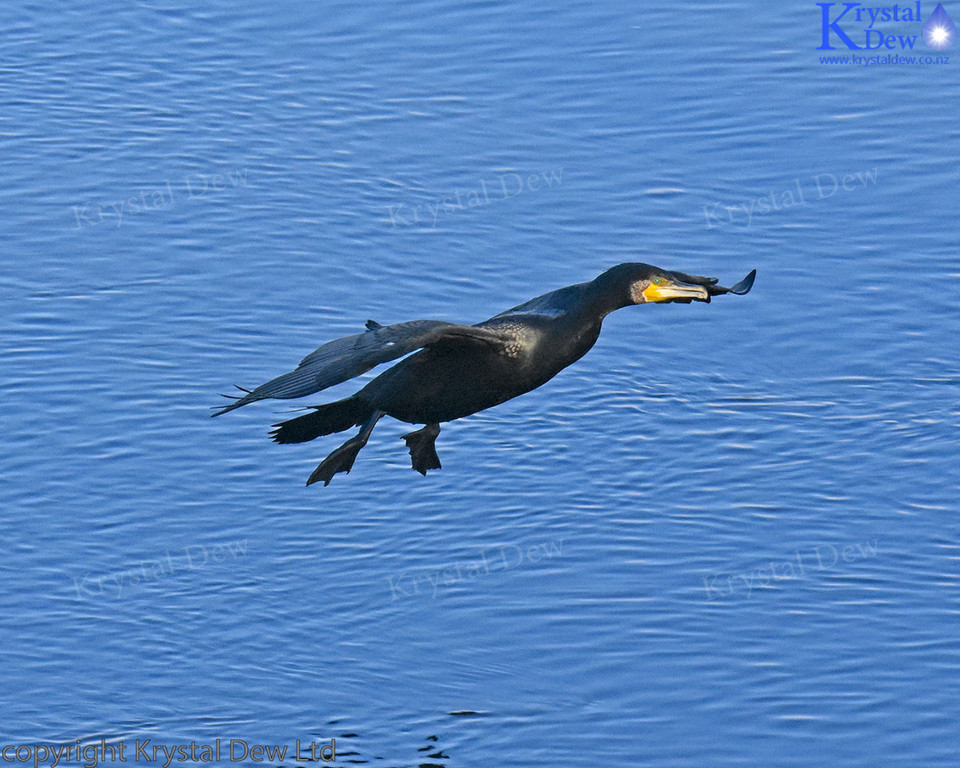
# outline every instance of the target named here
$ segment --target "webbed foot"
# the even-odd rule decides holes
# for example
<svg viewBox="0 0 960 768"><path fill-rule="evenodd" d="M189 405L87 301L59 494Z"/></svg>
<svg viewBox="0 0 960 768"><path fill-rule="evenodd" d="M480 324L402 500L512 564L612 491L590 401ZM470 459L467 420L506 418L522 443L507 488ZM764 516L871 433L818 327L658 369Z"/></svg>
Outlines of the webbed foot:
<svg viewBox="0 0 960 768"><path fill-rule="evenodd" d="M375 411L362 426L360 432L329 454L313 472L308 479L306 486L322 480L325 486L329 485L334 475L341 472L349 473L360 450L365 446L376 423L381 416L381 412Z"/></svg>
<svg viewBox="0 0 960 768"><path fill-rule="evenodd" d="M429 424L421 429L402 436L409 449L412 460L412 468L424 475L430 469L441 469L441 464L435 446L435 441L440 431L440 424Z"/></svg>
<svg viewBox="0 0 960 768"><path fill-rule="evenodd" d="M321 480L324 482L324 486L329 485L334 475L341 472L349 473L360 450L366 442L354 437L347 441L327 456L310 476L306 484L310 485Z"/></svg>

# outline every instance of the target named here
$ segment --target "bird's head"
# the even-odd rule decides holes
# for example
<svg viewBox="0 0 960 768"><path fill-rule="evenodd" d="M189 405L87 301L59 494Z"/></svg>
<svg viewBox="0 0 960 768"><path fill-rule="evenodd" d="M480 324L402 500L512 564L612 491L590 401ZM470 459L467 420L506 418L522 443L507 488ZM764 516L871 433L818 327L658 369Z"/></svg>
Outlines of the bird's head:
<svg viewBox="0 0 960 768"><path fill-rule="evenodd" d="M728 293L745 294L752 286L755 275L755 270L731 288L720 287L716 278L698 276L664 269L643 263L624 263L612 268L599 277L596 282L602 285L604 290L617 295L616 303L621 306L651 303L688 303L695 301L710 303L712 296Z"/></svg>
<svg viewBox="0 0 960 768"><path fill-rule="evenodd" d="M645 263L626 263L613 268L602 275L601 279L614 285L620 290L626 290L625 303L630 304L662 303L679 301L688 302L695 300L709 302L711 297L706 287L711 284L710 278L700 278L665 270Z"/></svg>

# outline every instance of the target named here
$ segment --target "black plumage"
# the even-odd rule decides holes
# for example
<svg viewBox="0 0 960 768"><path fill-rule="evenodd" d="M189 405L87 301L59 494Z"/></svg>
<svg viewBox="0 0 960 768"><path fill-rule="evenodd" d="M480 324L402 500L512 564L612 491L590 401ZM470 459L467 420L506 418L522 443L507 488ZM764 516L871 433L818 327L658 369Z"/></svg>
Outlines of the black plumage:
<svg viewBox="0 0 960 768"><path fill-rule="evenodd" d="M303 359L297 368L270 381L216 411L215 416L264 398L301 398L360 375L377 365L410 355L375 378L353 396L332 403L312 407L313 412L275 425L272 435L278 443L297 443L360 425L361 431L328 456L314 471L307 484L322 480L326 486L337 472L349 472L378 419L385 414L412 424L425 424L424 428L404 436L412 457L413 468L422 473L441 467L434 445L440 424L487 409L538 387L584 355L596 343L604 316L620 308L634 304L702 301L709 302L712 296L728 293L746 294L753 285L755 270L732 288L718 287L716 279L668 271L642 263L626 263L610 269L592 281L570 286L540 296L473 326L423 319L386 326L368 320L367 331L327 343Z"/></svg>

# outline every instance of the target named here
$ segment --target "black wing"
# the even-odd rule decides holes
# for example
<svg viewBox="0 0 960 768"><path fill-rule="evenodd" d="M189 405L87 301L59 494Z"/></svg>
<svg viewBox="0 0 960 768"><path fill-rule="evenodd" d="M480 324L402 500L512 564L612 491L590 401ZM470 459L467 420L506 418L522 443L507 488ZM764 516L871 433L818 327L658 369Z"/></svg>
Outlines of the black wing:
<svg viewBox="0 0 960 768"><path fill-rule="evenodd" d="M578 306L588 284L582 283L569 286L538 296L510 309L503 311L491 319L501 318L516 315L533 315L545 317L558 317L566 313L572 307Z"/></svg>
<svg viewBox="0 0 960 768"><path fill-rule="evenodd" d="M502 347L513 338L506 330L463 325L431 320L418 320L383 326L371 320L367 322L368 331L326 343L304 358L296 369L280 376L250 391L229 405L218 409L212 416L217 416L252 402L269 398L289 399L309 395L361 375L377 365L394 360L420 348L442 344L485 344Z"/></svg>

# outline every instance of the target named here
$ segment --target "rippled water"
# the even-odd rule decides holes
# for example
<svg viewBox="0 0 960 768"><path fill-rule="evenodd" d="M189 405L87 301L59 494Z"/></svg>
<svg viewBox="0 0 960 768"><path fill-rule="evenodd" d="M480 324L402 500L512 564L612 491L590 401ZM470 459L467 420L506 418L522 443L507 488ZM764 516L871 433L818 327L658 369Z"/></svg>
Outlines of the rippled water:
<svg viewBox="0 0 960 768"><path fill-rule="evenodd" d="M0 745L109 742L295 744L336 738L337 765L954 766L960 746L957 455L960 421L957 61L940 67L820 65L821 10L813 4L458 4L441 1L400 4L321 3L276 9L249 3L8 5L0 63L0 214L6 252L0 272L0 334L6 437L0 444ZM232 383L253 386L287 369L321 342L358 330L369 316L385 323L425 317L472 322L628 259L734 280L757 267L754 292L704 305L629 308L610 317L594 351L537 392L444 428L437 445L445 469L423 478L410 470L400 424L384 419L350 475L306 489L302 482L341 436L289 448L267 442L264 432L291 404L260 403L211 422L208 409Z"/></svg>

